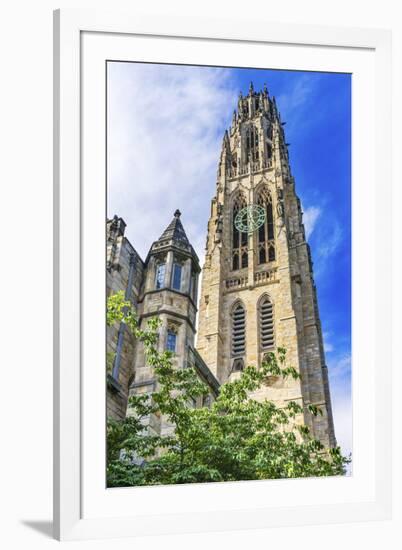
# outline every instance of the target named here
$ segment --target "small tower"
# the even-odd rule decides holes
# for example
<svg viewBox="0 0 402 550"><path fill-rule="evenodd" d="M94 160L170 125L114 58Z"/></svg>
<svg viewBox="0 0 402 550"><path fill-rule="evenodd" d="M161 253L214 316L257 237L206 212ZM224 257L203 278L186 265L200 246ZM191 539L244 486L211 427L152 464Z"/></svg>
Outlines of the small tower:
<svg viewBox="0 0 402 550"><path fill-rule="evenodd" d="M266 354L280 346L286 348L288 361L301 375L301 380L284 380L270 377L258 397L272 400L282 406L290 400L296 400L304 409L303 421L325 446L335 446L335 440L327 368L325 364L321 326L309 246L305 237L300 201L295 190L295 183L291 173L284 129L274 98L270 98L266 86L258 93L250 83L248 96L239 95L237 111L233 116L231 128L224 135L217 177L215 196L212 198L201 292L197 348L204 361L222 384L249 364L260 365ZM309 404L318 405L324 414L315 418L308 411Z"/></svg>
<svg viewBox="0 0 402 550"><path fill-rule="evenodd" d="M197 309L196 304L198 279L200 271L199 260L195 251L187 237L180 219L181 214L177 209L172 220L158 240L153 243L145 261L144 280L140 306L140 327L145 329L148 318L157 316L161 322L159 333L159 351L167 349L174 353L173 363L178 368L184 368L194 353L195 325ZM156 383L152 369L146 363L143 346L138 344L134 361L134 378L130 386L130 395L141 393L152 394L156 387ZM170 429L161 418L149 418L149 427L157 434L163 433Z"/></svg>

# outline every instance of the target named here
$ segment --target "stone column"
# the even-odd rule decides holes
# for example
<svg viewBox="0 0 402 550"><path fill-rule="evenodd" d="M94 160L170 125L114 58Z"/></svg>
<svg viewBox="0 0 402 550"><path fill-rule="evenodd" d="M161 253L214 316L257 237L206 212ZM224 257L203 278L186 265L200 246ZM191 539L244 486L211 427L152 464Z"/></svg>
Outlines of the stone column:
<svg viewBox="0 0 402 550"><path fill-rule="evenodd" d="M183 269L183 274L181 282L181 292L189 294L190 290L190 286L191 272L192 262L191 258L187 258L184 264Z"/></svg>
<svg viewBox="0 0 402 550"><path fill-rule="evenodd" d="M161 316L160 319L161 321L161 325L159 329L159 334L158 349L159 353L164 351L166 347L167 331L167 320L165 316Z"/></svg>
<svg viewBox="0 0 402 550"><path fill-rule="evenodd" d="M254 287L255 258L255 231L247 234L248 242L248 284L251 288ZM250 184L251 182L249 193L249 198L248 205L254 205L254 187L253 176L250 175Z"/></svg>
<svg viewBox="0 0 402 550"><path fill-rule="evenodd" d="M153 290L155 287L155 258L151 256L148 266L146 278L145 291L146 292Z"/></svg>
<svg viewBox="0 0 402 550"><path fill-rule="evenodd" d="M195 304L197 307L198 289L198 282L199 276L196 274L194 274L193 283L192 297Z"/></svg>
<svg viewBox="0 0 402 550"><path fill-rule="evenodd" d="M165 289L166 288L170 288L171 284L171 280L173 265L173 251L169 250L167 254L166 265L164 284Z"/></svg>

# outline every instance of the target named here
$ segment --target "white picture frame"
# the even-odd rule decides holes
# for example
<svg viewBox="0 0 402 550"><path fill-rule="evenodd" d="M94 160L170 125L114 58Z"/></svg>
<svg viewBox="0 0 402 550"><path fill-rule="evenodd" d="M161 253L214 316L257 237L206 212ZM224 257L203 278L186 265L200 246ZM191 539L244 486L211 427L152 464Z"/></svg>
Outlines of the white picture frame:
<svg viewBox="0 0 402 550"><path fill-rule="evenodd" d="M391 232L391 219L388 210L374 208L391 189L391 136L390 81L391 37L389 31L274 24L260 19L246 29L241 21L194 18L161 18L95 11L59 10L54 13L54 220L55 255L54 364L54 536L60 540L210 531L389 519L391 512L391 422L383 422L384 418L391 419L391 353L389 344L391 329L391 249L383 245ZM98 116L104 109L104 90L101 86L101 64L124 51L138 61L154 61L170 55L171 62L208 62L213 54L221 65L236 53L238 60L246 48L252 48L256 55L264 55L267 47L271 53L270 67L316 69L353 71L357 75L353 89L353 184L352 199L356 198L356 189L365 185L364 201L353 201L353 377L354 471L352 477L215 484L106 490L104 481L104 430L104 418L97 413L104 403L103 346L99 346L99 331L104 329L104 195L105 175L105 145L104 120ZM375 260L361 245L368 231L383 254ZM367 315L367 295L375 306L375 314Z"/></svg>

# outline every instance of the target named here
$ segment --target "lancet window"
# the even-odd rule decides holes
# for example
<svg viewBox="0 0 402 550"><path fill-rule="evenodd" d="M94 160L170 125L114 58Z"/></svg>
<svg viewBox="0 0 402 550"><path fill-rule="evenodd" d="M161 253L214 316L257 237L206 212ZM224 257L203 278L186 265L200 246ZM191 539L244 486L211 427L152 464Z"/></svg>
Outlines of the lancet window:
<svg viewBox="0 0 402 550"><path fill-rule="evenodd" d="M259 305L258 311L259 319L259 328L260 350L263 351L271 349L274 347L274 315L273 304L268 296L264 296Z"/></svg>
<svg viewBox="0 0 402 550"><path fill-rule="evenodd" d="M235 221L238 212L247 205L246 201L243 195L239 194L234 201L232 211L232 270L238 270L248 266L248 236L247 232L241 232L236 228Z"/></svg>
<svg viewBox="0 0 402 550"><path fill-rule="evenodd" d="M245 352L246 340L246 319L245 310L242 304L238 302L232 311L232 356L236 357L243 356Z"/></svg>
<svg viewBox="0 0 402 550"><path fill-rule="evenodd" d="M264 224L259 228L258 235L258 263L263 264L275 261L276 257L275 242L275 231L272 198L268 190L264 188L259 192L257 200L257 204L261 206L265 209L266 217Z"/></svg>
<svg viewBox="0 0 402 550"><path fill-rule="evenodd" d="M246 150L245 148L246 156L246 162L250 161L255 162L259 162L259 138L258 129L253 125L249 125L246 130Z"/></svg>

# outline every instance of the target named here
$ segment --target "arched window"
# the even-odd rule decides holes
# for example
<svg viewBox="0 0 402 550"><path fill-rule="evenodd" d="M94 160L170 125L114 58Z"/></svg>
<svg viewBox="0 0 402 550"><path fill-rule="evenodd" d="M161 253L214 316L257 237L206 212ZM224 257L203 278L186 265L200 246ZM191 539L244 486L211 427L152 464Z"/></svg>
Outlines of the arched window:
<svg viewBox="0 0 402 550"><path fill-rule="evenodd" d="M272 146L269 144L267 144L267 157L269 161L272 157Z"/></svg>
<svg viewBox="0 0 402 550"><path fill-rule="evenodd" d="M240 356L244 355L245 351L246 341L246 327L245 310L242 304L238 303L232 311L232 356Z"/></svg>
<svg viewBox="0 0 402 550"><path fill-rule="evenodd" d="M275 242L274 220L272 200L271 196L267 189L263 188L258 194L257 203L265 209L266 215L265 223L259 228L258 235L258 263L263 264L269 262L275 261L276 257L275 250Z"/></svg>
<svg viewBox="0 0 402 550"><path fill-rule="evenodd" d="M260 347L260 351L268 350L273 348L275 343L274 328L274 319L273 304L268 296L264 296L259 305L259 327Z"/></svg>
<svg viewBox="0 0 402 550"><path fill-rule="evenodd" d="M259 138L258 129L253 125L249 125L246 130L246 139L245 160L247 163L250 159L253 163L254 162L258 161L259 157Z"/></svg>
<svg viewBox="0 0 402 550"><path fill-rule="evenodd" d="M239 194L233 202L232 217L232 270L237 270L248 266L248 234L245 232L241 232L236 228L235 223L236 216L239 211L246 206L246 201L243 195Z"/></svg>

